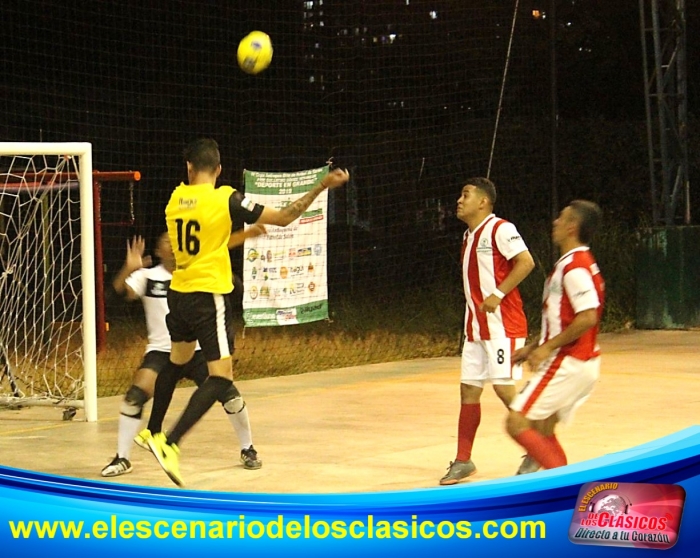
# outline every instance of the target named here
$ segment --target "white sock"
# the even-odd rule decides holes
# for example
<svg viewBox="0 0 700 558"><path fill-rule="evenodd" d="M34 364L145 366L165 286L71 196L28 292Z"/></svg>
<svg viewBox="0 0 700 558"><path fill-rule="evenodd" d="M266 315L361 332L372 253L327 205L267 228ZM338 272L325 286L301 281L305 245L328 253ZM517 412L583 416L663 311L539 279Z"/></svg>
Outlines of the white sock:
<svg viewBox="0 0 700 558"><path fill-rule="evenodd" d="M253 444L247 405L240 412L233 414L227 414L228 417L239 439L241 449L247 449Z"/></svg>
<svg viewBox="0 0 700 558"><path fill-rule="evenodd" d="M138 434L141 423L141 418L129 417L121 414L119 415L118 434L118 455L129 460L134 437Z"/></svg>

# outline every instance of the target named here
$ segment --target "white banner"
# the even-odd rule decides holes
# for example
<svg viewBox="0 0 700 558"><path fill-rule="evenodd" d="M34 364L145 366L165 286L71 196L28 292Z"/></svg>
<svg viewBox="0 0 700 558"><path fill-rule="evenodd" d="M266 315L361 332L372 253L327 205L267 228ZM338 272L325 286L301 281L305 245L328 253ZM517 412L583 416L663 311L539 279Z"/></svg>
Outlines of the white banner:
<svg viewBox="0 0 700 558"><path fill-rule="evenodd" d="M327 258L327 220L328 192L324 191L314 201L302 216L286 227L266 225L267 234L246 241L244 247L244 277L243 316L246 327L276 326L309 322L328 319ZM244 171L245 196L262 205L279 209L288 205L310 190L316 182L328 173L330 169L326 166L306 171L278 173Z"/></svg>

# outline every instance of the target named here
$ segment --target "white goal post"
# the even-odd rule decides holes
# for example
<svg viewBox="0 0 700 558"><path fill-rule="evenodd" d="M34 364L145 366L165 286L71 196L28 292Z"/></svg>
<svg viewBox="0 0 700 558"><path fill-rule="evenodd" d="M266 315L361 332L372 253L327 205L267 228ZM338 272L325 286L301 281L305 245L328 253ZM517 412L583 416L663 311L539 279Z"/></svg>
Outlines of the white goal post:
<svg viewBox="0 0 700 558"><path fill-rule="evenodd" d="M95 275L92 151L91 143L0 142L0 407L14 408L37 405L62 407L73 412L83 407L86 421L97 421L97 383Z"/></svg>

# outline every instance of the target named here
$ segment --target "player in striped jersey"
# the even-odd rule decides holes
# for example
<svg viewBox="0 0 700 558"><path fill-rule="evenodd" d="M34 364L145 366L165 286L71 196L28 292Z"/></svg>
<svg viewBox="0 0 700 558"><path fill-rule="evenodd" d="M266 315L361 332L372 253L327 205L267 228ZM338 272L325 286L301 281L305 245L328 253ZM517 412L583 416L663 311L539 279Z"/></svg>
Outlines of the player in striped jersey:
<svg viewBox="0 0 700 558"><path fill-rule="evenodd" d="M589 249L590 242L601 219L601 209L593 202L576 199L563 209L553 224L552 238L562 254L544 285L542 316L542 329L540 339L515 352L512 357L513 363L528 362L535 375L522 392L513 400L507 423L508 433L545 469L567 465L567 458L555 435L555 426L559 421L568 422L577 407L589 397L599 376L600 356L597 335L604 305L604 281L594 258Z"/></svg>
<svg viewBox="0 0 700 558"><path fill-rule="evenodd" d="M474 474L477 470L471 459L472 448L481 417L480 398L485 384L491 382L497 395L507 408L515 395L515 380L520 379L521 368L511 365L511 354L524 345L527 334L527 324L520 295L517 287L534 268L534 260L514 224L493 215L493 208L496 201L495 185L487 178L471 178L466 183L457 204L457 217L468 225L462 249L463 284L466 299L465 326L465 341L462 354L460 391L461 405L458 427L457 457L450 464L446 475L439 480L441 485L455 484Z"/></svg>

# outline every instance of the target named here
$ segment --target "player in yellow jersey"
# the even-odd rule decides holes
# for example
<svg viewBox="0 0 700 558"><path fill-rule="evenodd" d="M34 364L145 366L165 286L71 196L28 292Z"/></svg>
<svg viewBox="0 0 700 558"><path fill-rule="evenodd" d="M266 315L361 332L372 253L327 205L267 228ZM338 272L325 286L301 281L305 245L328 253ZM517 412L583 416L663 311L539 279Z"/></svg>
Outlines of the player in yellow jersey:
<svg viewBox="0 0 700 558"><path fill-rule="evenodd" d="M220 155L217 143L212 138L197 139L186 147L184 154L188 173L188 184L181 183L174 191L166 208L166 222L176 262L168 296L169 313L166 319L172 342L170 358L174 366L183 366L192 359L197 340L207 361L209 376L197 389L171 432L154 434L147 442L161 466L175 484L185 486L179 471L179 441L189 431L232 384L232 357L233 348L232 309L229 294L233 290L232 273L227 245L232 231L240 228L243 222L249 224L287 226L301 215L322 191L342 186L349 180L349 172L337 168L317 182L311 190L286 207L279 210L257 204L229 186L216 187L216 182L221 172Z"/></svg>

